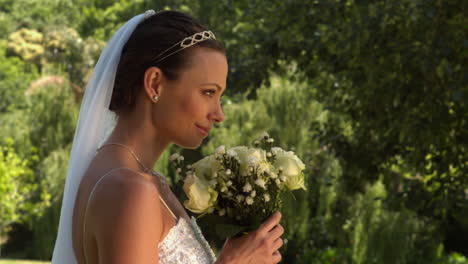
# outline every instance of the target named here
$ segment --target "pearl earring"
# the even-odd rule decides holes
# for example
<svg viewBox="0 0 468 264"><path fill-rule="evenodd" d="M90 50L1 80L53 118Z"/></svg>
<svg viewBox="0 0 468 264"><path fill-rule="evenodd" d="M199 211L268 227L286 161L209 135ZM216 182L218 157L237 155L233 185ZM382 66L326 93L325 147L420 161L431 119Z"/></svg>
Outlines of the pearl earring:
<svg viewBox="0 0 468 264"><path fill-rule="evenodd" d="M155 103L158 101L158 97L156 94L153 98Z"/></svg>

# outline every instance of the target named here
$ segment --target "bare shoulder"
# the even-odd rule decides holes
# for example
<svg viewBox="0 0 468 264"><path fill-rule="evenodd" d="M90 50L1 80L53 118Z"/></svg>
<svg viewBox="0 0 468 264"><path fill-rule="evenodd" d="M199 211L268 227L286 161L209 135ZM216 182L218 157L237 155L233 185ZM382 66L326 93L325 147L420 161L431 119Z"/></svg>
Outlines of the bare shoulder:
<svg viewBox="0 0 468 264"><path fill-rule="evenodd" d="M92 226L99 249L100 254L103 259L103 263L127 263L134 262L136 258L142 261L138 263L144 263L148 260L153 261L158 258L156 247L161 238L163 229L162 219L161 204L159 200L159 192L152 178L144 174L140 174L131 170L118 170L106 176L96 189L90 202L90 212L92 212L88 220Z"/></svg>
<svg viewBox="0 0 468 264"><path fill-rule="evenodd" d="M137 194L146 195L155 195L159 195L159 192L155 183L154 178L150 177L146 174L136 172L136 171L128 169L119 169L111 172L103 178L97 187L93 195L92 200L101 200L119 198L123 198L127 195L132 197Z"/></svg>

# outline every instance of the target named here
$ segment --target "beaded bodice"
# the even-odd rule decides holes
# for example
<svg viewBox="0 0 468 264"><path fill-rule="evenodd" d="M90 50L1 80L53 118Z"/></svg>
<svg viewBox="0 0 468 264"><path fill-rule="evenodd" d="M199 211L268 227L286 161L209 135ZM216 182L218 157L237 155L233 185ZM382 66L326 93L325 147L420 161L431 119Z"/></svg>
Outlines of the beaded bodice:
<svg viewBox="0 0 468 264"><path fill-rule="evenodd" d="M190 220L181 217L163 240L158 246L159 254L159 263L164 264L212 264L216 260L215 255L202 233L196 222L196 218L192 216Z"/></svg>

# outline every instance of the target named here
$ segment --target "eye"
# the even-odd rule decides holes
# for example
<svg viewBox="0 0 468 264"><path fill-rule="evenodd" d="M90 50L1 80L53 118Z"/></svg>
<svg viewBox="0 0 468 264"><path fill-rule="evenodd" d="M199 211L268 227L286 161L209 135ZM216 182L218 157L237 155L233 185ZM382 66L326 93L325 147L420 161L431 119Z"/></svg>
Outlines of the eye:
<svg viewBox="0 0 468 264"><path fill-rule="evenodd" d="M217 92L214 90L204 90L204 92L203 90L204 94L209 95L207 96L211 97Z"/></svg>

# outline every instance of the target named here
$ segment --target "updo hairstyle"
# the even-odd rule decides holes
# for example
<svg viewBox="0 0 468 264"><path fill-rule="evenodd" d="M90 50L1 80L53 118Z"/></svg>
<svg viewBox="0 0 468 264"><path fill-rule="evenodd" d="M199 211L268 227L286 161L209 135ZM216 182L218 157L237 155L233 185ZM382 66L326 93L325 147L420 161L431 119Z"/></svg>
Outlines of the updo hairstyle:
<svg viewBox="0 0 468 264"><path fill-rule="evenodd" d="M196 47L203 47L208 48L225 53L223 45L215 39L208 39L200 42L192 46L179 51L157 62L159 55L170 47L184 39L194 34L208 29L195 19L187 14L175 11L163 11L155 14L146 19L138 25L123 48L116 74L115 82L111 99L109 110L113 111L118 115L133 109L139 91L143 86L144 71L153 66L159 67L167 79L173 81L178 79L182 71L191 65L191 57ZM164 56L180 48L177 44L162 56Z"/></svg>

